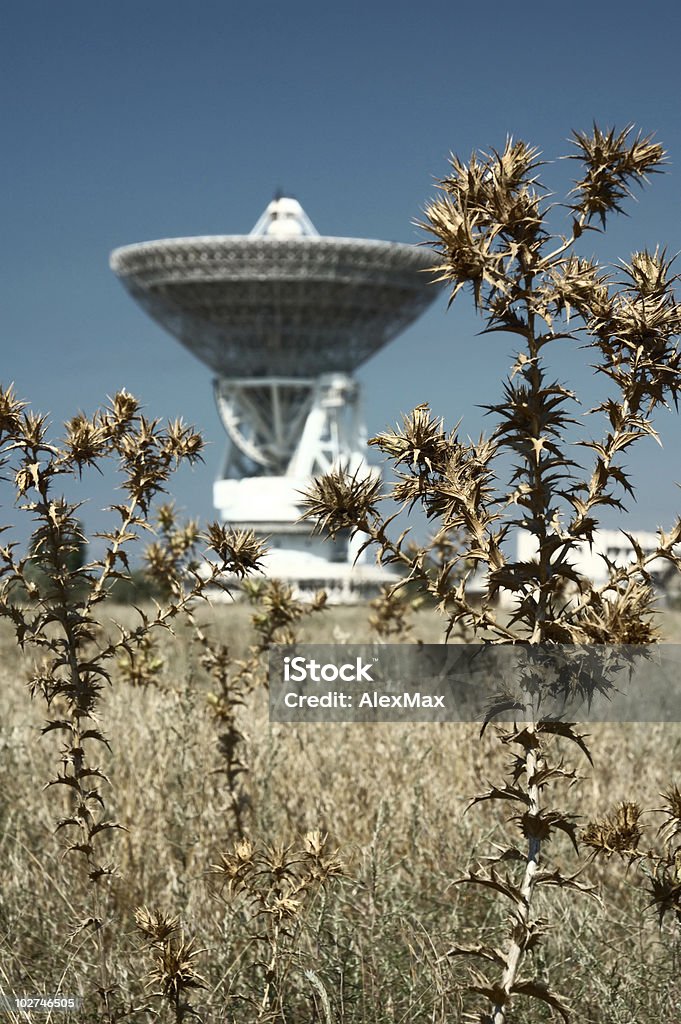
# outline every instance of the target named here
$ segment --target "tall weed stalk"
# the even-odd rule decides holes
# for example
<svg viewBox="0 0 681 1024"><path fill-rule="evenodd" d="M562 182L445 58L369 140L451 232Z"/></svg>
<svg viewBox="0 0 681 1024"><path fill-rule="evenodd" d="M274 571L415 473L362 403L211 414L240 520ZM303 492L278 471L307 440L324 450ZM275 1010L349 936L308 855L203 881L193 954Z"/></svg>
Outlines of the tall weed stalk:
<svg viewBox="0 0 681 1024"><path fill-rule="evenodd" d="M376 547L378 561L402 568L400 587L415 584L439 605L449 634L464 627L484 643L521 646L647 644L657 641L651 564L661 558L680 569L681 518L659 535L655 551L645 553L631 536L634 560L625 566L606 560L607 581L598 585L574 567L579 544L593 543L602 509L622 509L635 490L622 460L635 444L657 436L652 418L660 407L677 403L681 386L680 313L671 261L663 249L637 251L614 272L578 252L585 236L603 230L636 188L661 169L666 157L661 145L631 129L603 131L595 125L591 132L574 132L571 156L579 168L572 192L559 205L543 184L539 150L510 138L500 152L474 153L467 162L452 155L450 173L440 181L440 195L427 205L422 226L435 240L437 278L450 287L450 303L466 288L485 323L483 334L500 332L513 338L518 348L500 400L486 407L496 424L490 435L466 441L423 405L369 442L391 461L396 479L387 495L375 478L351 476L340 470L317 479L307 494L305 517L333 534L350 528ZM516 809L511 819L524 841L522 850L512 838L484 866L471 870L464 881L494 894L509 907L508 932L501 945L454 946L449 954L471 958L487 969L472 969L471 993L486 1000L487 1008L471 1009L466 1019L483 1024L506 1024L515 997L534 997L568 1020L567 1001L531 968L546 927L536 908L540 888L589 889L548 860L550 843L562 832L577 846L576 822L550 799L558 782L574 783L576 775L556 746L565 742L589 756L585 741L572 724L542 720L540 687L530 667L521 682L529 700L510 700L502 693L489 715L512 714L523 723L500 732L500 740L514 752L506 782L476 797ZM571 436L576 423L577 395L551 375L547 358L552 346L579 343L588 351L606 394L586 418L594 431L577 441L586 457L580 460ZM419 505L437 530L431 544L411 545L405 532L396 541L388 528L396 515ZM510 553L515 530L530 534L535 554L521 559ZM471 595L472 575L485 578L481 604ZM510 616L501 611L497 602L501 593L513 598ZM560 206L567 216L563 227L554 228ZM386 517L379 508L386 500L396 509Z"/></svg>
<svg viewBox="0 0 681 1024"><path fill-rule="evenodd" d="M139 623L132 628L119 627L112 640L101 633L98 614L113 585L130 577L129 551L141 533L150 530L150 507L179 465L199 460L204 442L193 429L178 421L164 425L143 416L135 398L122 391L91 417L79 414L66 424L64 437L56 443L49 439L46 419L28 410L10 388L0 388L0 459L6 479L13 484L18 511L32 520L32 535L26 556L17 543L9 541L0 550L0 615L12 622L19 647L35 656L28 683L32 696L43 696L49 716L42 733L61 737L58 766L46 784L65 794L64 809L55 826L63 838L65 855L71 856L89 882L90 901L82 919L74 922L73 935L90 932L95 938L99 971L97 986L107 1021L120 1018L112 1000L114 989L109 962L107 885L116 874L111 837L124 826L111 815L107 798L108 779L101 765L102 748L110 748L99 712L103 688L111 682L111 661L146 646L154 629L166 627L225 573L244 575L257 566L263 548L252 534L234 533L215 523L202 535L192 530L193 542L200 539L212 557L203 571L178 559L168 568L166 600L151 615L139 610ZM61 493L60 483L80 484L85 471L108 460L115 460L120 474L121 499L111 506L114 527L99 536L104 552L84 565L77 556L86 542L80 521L81 502L70 500Z"/></svg>

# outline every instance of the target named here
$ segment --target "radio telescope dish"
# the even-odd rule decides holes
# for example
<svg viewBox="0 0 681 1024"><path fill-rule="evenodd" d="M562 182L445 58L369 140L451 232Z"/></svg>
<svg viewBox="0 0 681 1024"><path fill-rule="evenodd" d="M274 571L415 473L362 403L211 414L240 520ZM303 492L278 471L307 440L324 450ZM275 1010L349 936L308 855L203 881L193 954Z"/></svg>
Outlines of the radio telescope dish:
<svg viewBox="0 0 681 1024"><path fill-rule="evenodd" d="M436 296L426 272L432 265L432 253L412 245L379 241L319 236L298 201L284 197L272 201L249 235L192 237L145 242L116 249L111 255L111 267L145 311L221 377L290 376L293 372L311 376L333 372L352 372L412 323Z"/></svg>

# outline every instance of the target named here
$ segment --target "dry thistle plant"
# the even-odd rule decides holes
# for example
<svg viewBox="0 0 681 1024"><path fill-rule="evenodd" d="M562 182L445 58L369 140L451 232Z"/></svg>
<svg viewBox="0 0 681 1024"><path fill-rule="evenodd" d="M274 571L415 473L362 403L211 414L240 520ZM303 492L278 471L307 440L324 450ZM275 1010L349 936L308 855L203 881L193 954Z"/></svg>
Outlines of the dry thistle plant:
<svg viewBox="0 0 681 1024"><path fill-rule="evenodd" d="M382 642L390 642L397 639L408 641L413 638L413 626L411 620L414 613L427 604L433 604L431 595L412 592L413 588L402 579L395 583L382 586L377 597L368 604L371 610L369 624L377 639ZM456 562L455 575L459 581L475 566L466 559L467 545L457 530L448 535L440 531L421 548L413 542L405 543L404 553L417 559L424 574L432 575L440 570L443 564ZM466 622L462 620L457 624L456 633L462 643L474 639L474 633Z"/></svg>
<svg viewBox="0 0 681 1024"><path fill-rule="evenodd" d="M247 770L244 747L245 737L237 723L237 713L249 688L254 685L260 665L259 659L251 655L243 662L233 661L227 645L213 639L195 616L192 602L185 604L184 613L192 629L194 639L200 651L200 663L211 679L217 692L211 691L207 697L208 706L218 725L217 745L220 756L220 766L216 772L226 779L230 809L239 835L244 835L244 816L247 800L240 778ZM190 571L198 579L202 578L197 565L197 551L200 535L196 521L183 522L179 520L173 505L167 503L158 510L157 540L146 549L145 557L148 574L162 591L171 594ZM242 588L248 585L244 572L240 574ZM251 535L244 534L235 539L243 537L249 542Z"/></svg>
<svg viewBox="0 0 681 1024"><path fill-rule="evenodd" d="M610 859L614 854L631 864L635 863L642 874L651 896L651 906L657 910L660 926L668 913L673 915L681 923L681 792L677 785L661 795L665 805L650 812L664 815L664 820L656 832L662 849L641 849L645 826L640 822L644 812L636 803L628 802L620 803L610 815L589 823L580 838L584 845L591 848L594 856Z"/></svg>
<svg viewBox="0 0 681 1024"><path fill-rule="evenodd" d="M178 918L140 906L135 913L136 926L145 939L147 953L154 958L153 965L148 971L147 984L155 989L153 995L165 1001L172 1011L174 1019L178 1024L188 1017L201 1018L189 1001L188 994L193 990L206 987L205 981L197 970L197 962L202 950L196 948L193 940L187 940L181 930Z"/></svg>
<svg viewBox="0 0 681 1024"><path fill-rule="evenodd" d="M297 642L299 626L310 615L322 610L326 604L326 594L321 590L310 603L297 599L289 585L278 580L240 574L239 590L242 596L253 608L251 622L255 636L244 658L233 658L228 646L213 637L209 628L201 624L195 612L195 601L184 601L183 612L191 627L194 641L199 651L199 660L213 687L207 696L207 703L218 729L217 742L220 764L215 773L225 779L231 815L239 837L246 832L245 816L249 801L243 784L243 776L247 773L246 738L239 722L239 711L251 691L267 684L267 655L273 643L292 644ZM157 510L156 540L145 550L146 571L160 592L171 598L189 575L196 581L204 580L197 561L200 533L196 521L182 522L172 504L164 504ZM159 666L149 641L130 656L128 664L122 666L124 677L132 681L153 682ZM200 595L220 580L214 577L201 588ZM235 543L242 536L250 543L251 535L235 535Z"/></svg>
<svg viewBox="0 0 681 1024"><path fill-rule="evenodd" d="M152 632L140 639L135 647L123 652L117 660L118 673L122 682L134 687L141 687L159 685L160 675L164 666L164 660L159 651L156 639Z"/></svg>
<svg viewBox="0 0 681 1024"><path fill-rule="evenodd" d="M426 206L423 228L435 238L438 279L451 287L451 302L467 285L488 332L505 332L519 345L500 401L485 408L497 423L490 436L466 442L423 404L404 417L402 425L370 440L391 462L397 478L386 495L376 480L336 471L315 481L307 496L305 517L332 534L349 529L377 547L378 562L395 564L439 605L449 632L464 625L481 642L518 645L597 644L641 645L657 641L651 563L664 558L676 572L680 569L681 518L666 532L660 529L657 549L647 554L630 538L636 556L629 566L606 562L608 580L598 586L573 566L578 544L593 541L601 508L621 509L633 490L622 456L644 438L658 438L652 420L658 408L677 402L681 385L680 314L671 262L663 249L637 252L614 273L576 252L584 232L600 231L647 176L661 170L666 156L660 144L631 130L602 132L596 125L591 133L573 133L571 158L580 165L576 182L562 206L568 212L567 227L555 232L556 203L541 180L539 152L523 142L509 140L501 152L474 154L467 163L452 155L450 174L440 182L441 195ZM522 851L512 842L488 868L472 871L465 881L492 891L509 904L509 927L505 944L454 950L487 962L495 977L475 971L471 991L487 998L488 1009L474 1009L466 1019L484 1024L505 1024L515 995L537 998L568 1020L566 1002L530 970L544 927L535 908L538 887L583 888L576 878L544 864L550 843L559 831L575 842L576 823L550 803L549 794L555 782L574 782L574 771L551 751L551 740L568 741L589 755L583 738L568 724L541 720L541 691L530 666L522 682L534 699L516 704L502 696L490 713L510 710L526 722L500 737L516 750L506 783L478 797L516 806L513 820L525 842ZM585 421L598 426L579 443L585 455L580 464L570 437L575 425L576 394L550 376L546 358L551 346L579 342L588 350L606 395ZM395 541L388 528L397 515L418 505L436 527L435 542L446 554L434 563L429 545L409 546L404 533ZM524 560L512 557L505 542L512 526L530 535L537 554ZM471 573L483 573L485 590L481 606L469 596ZM515 600L510 618L501 613L495 601L503 590ZM462 548L447 553L446 540L458 534L466 539ZM390 501L396 510L385 518L378 509L382 501Z"/></svg>
<svg viewBox="0 0 681 1024"><path fill-rule="evenodd" d="M115 581L129 578L129 551L141 532L148 531L151 502L163 492L172 473L183 462L193 463L201 457L202 438L179 420L165 426L142 415L137 401L123 390L91 417L79 414L66 424L65 437L58 443L50 442L45 418L29 411L10 388L0 390L0 458L6 478L14 483L17 508L34 523L28 555L22 556L17 543L9 542L0 548L0 615L12 622L19 647L40 656L30 673L30 693L43 695L50 715L42 733L59 733L61 739L60 766L47 784L65 792L67 811L57 822L57 830L65 839L65 853L76 857L90 883L91 902L75 933L90 931L96 938L100 971L98 990L104 1001L106 1019L115 1019L107 958L107 894L102 885L114 875L109 838L121 825L107 812L106 783L98 753L109 745L100 722L99 707L103 687L110 682L110 663L148 644L152 630L168 625L225 572L244 575L256 567L263 548L252 535L235 534L220 525L211 525L201 540L213 557L202 574L193 565L181 573L179 559L165 574L170 583L166 601L151 616L139 611L139 624L130 630L119 626L115 639L102 639L96 615ZM57 487L62 480L81 483L84 471L109 459L116 460L124 499L110 507L116 524L99 538L104 542L104 555L84 565L72 557L85 542L78 516L81 505L64 497ZM37 563L40 574L30 571ZM194 544L200 536L193 530Z"/></svg>
<svg viewBox="0 0 681 1024"><path fill-rule="evenodd" d="M195 639L201 650L200 662L216 688L207 694L207 702L218 729L217 746L221 764L215 772L225 779L231 812L239 837L245 834L244 819L249 800L242 784L242 776L249 770L246 755L246 738L238 722L238 710L245 702L245 698L253 678L253 668L249 661L236 663L232 658L227 645L212 639L192 616Z"/></svg>
<svg viewBox="0 0 681 1024"><path fill-rule="evenodd" d="M311 603L296 599L290 586L278 580L252 577L241 582L243 594L254 610L250 620L256 637L243 659L232 658L228 645L215 640L206 628L202 628L192 613L188 613L193 626L195 640L201 652L200 661L214 687L207 696L209 707L218 727L217 744L221 763L216 772L226 780L232 814L239 836L245 835L245 814L249 801L241 780L248 770L246 755L246 738L238 722L239 711L250 691L268 684L267 656L272 643L294 644L298 639L300 626L306 617L322 610L326 604L326 594L320 591Z"/></svg>
<svg viewBox="0 0 681 1024"><path fill-rule="evenodd" d="M296 598L290 585L277 579L264 579L250 578L244 582L243 591L248 601L254 608L252 623L257 639L255 647L259 653L267 652L273 644L294 644L298 638L298 630L302 621L310 615L322 611L326 606L327 594L322 590L318 591L312 601L304 601Z"/></svg>
<svg viewBox="0 0 681 1024"><path fill-rule="evenodd" d="M251 942L259 943L263 950L261 957L251 959L244 981L244 990L233 993L232 998L247 1001L252 1007L256 1021L302 1019L301 1013L309 1013L310 1001L315 1008L314 1019L330 1018L326 989L315 971L314 941L311 945L305 942L306 920L316 897L321 896L344 872L337 852L329 849L327 835L318 830L307 832L298 846L277 843L259 847L244 837L212 867L214 876L221 884L213 895L233 914L245 914L251 926ZM320 998L324 1004L324 1014L317 1005Z"/></svg>
<svg viewBox="0 0 681 1024"><path fill-rule="evenodd" d="M379 641L388 642L397 637L404 640L409 639L412 634L412 625L409 620L414 607L407 597L402 589L393 585L383 585L377 597L370 602L369 625Z"/></svg>

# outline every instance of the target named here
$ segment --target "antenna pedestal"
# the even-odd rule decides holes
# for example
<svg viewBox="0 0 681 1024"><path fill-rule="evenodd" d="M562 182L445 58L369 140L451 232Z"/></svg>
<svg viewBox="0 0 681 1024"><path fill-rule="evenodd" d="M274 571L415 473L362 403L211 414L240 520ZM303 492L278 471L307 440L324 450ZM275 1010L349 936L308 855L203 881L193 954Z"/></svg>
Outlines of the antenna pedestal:
<svg viewBox="0 0 681 1024"><path fill-rule="evenodd" d="M249 528L268 538L271 547L289 551L304 551L332 562L347 562L353 557L347 536L330 539L310 535L309 523L299 523L304 492L314 477L341 467L351 473L377 474L378 470L369 467L364 457L366 434L360 413L359 384L348 374L334 373L307 378L218 379L214 384L217 407L230 441L220 477L214 485L214 503L222 521L238 528Z"/></svg>

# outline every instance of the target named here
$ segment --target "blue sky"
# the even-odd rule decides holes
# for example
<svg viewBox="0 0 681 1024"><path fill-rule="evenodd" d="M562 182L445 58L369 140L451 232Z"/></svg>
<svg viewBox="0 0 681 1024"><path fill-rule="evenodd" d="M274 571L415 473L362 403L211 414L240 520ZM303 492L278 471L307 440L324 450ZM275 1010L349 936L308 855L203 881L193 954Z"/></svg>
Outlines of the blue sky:
<svg viewBox="0 0 681 1024"><path fill-rule="evenodd" d="M670 166L601 240L589 235L586 244L609 260L660 242L673 252L681 249L680 7L673 3L583 3L552 5L369 3L179 3L170 0L25 2L4 10L0 68L2 83L2 382L14 381L20 394L58 423L80 409L91 412L107 395L124 386L143 401L150 416L182 417L200 427L209 443L205 466L179 476L173 494L186 513L211 518L211 485L225 440L212 403L210 372L140 312L108 268L108 253L117 245L168 236L248 232L278 187L297 196L321 233L419 242L422 236L412 224L447 168L447 153L501 146L509 133L538 145L548 159L566 152L570 129L633 122L657 136L670 152ZM463 296L448 313L442 297L420 321L362 369L369 432L377 432L422 401L474 436L486 424L477 405L497 399L513 346L510 338L480 336L469 298ZM639 499L622 522L632 529L668 523L681 508L678 418L662 415L663 452L648 442L628 462L640 486ZM592 399L596 396L587 354L571 346L555 352L556 374ZM114 498L111 478L91 476L86 485L92 499L82 515L89 530L102 526L101 508ZM572 165L567 162L545 168L545 180L558 191L567 184Z"/></svg>

